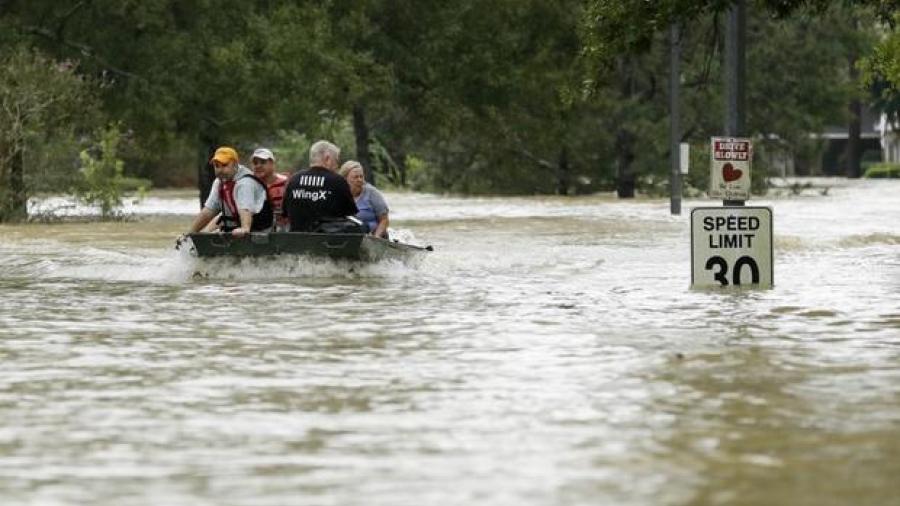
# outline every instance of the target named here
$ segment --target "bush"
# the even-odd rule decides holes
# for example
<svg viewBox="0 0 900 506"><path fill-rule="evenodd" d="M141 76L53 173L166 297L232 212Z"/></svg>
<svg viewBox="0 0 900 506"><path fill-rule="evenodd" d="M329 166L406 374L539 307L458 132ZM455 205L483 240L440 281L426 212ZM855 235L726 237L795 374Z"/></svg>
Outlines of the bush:
<svg viewBox="0 0 900 506"><path fill-rule="evenodd" d="M900 178L900 163L881 163L870 166L863 175L864 178Z"/></svg>
<svg viewBox="0 0 900 506"><path fill-rule="evenodd" d="M124 162L117 157L117 150L121 135L118 126L113 126L103 130L100 134L99 144L92 150L85 150L80 153L82 179L72 190L78 200L91 205L99 205L103 219L115 217L122 204L122 197L128 184L134 184L134 179L126 180L123 175ZM140 186L136 189L141 195L146 191L144 187ZM99 152L95 154L90 151Z"/></svg>
<svg viewBox="0 0 900 506"><path fill-rule="evenodd" d="M120 181L120 187L123 192L136 192L141 194L149 191L153 184L151 179L125 176Z"/></svg>

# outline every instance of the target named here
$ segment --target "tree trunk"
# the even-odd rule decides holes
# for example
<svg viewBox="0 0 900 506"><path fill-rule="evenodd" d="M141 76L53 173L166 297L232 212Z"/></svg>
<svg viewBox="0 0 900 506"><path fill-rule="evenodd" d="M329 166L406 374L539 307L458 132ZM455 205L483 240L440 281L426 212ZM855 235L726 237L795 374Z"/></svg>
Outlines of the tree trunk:
<svg viewBox="0 0 900 506"><path fill-rule="evenodd" d="M15 147L10 162L10 167L9 178L10 186L9 205L5 217L6 221L24 221L27 217L27 191L25 183L24 168L24 150L20 147Z"/></svg>
<svg viewBox="0 0 900 506"><path fill-rule="evenodd" d="M616 190L619 198L631 198L635 197L636 176L633 171L632 164L635 157L633 150L635 135L626 127L627 115L623 110L618 122L620 126L616 134L615 148L616 166ZM627 57L621 57L618 62L618 71L620 82L620 91L625 102L636 94L635 88L634 69L633 61Z"/></svg>
<svg viewBox="0 0 900 506"><path fill-rule="evenodd" d="M569 172L568 147L564 144L560 150L556 174L556 193L559 195L568 195L570 183L569 176Z"/></svg>
<svg viewBox="0 0 900 506"><path fill-rule="evenodd" d="M375 175L372 169L371 156L369 149L369 144L370 138L365 116L365 109L361 104L354 105L352 113L353 117L353 126L356 144L356 152L357 161L362 165L364 172L366 181L374 185L375 183Z"/></svg>
<svg viewBox="0 0 900 506"><path fill-rule="evenodd" d="M636 176L633 172L632 165L635 157L633 152L634 136L631 132L626 129L620 129L617 134L616 139L616 190L619 198L634 198L635 194L636 180Z"/></svg>
<svg viewBox="0 0 900 506"><path fill-rule="evenodd" d="M861 127L862 105L859 97L854 97L849 104L850 121L848 129L848 140L845 153L846 167L846 176L850 178L857 178L861 177L861 160L862 154ZM851 52L849 60L850 82L858 82L859 78L859 72L857 68L857 59L855 52Z"/></svg>

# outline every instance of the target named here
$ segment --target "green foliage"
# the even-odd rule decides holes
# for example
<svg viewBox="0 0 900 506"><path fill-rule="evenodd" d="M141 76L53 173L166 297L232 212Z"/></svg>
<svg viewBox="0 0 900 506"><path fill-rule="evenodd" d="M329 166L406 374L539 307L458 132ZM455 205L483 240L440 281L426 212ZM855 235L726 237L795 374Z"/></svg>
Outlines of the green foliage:
<svg viewBox="0 0 900 506"><path fill-rule="evenodd" d="M308 159L308 152L312 142L305 134L292 130L281 130L277 132L272 144L272 148L277 160L278 172L293 172L307 163Z"/></svg>
<svg viewBox="0 0 900 506"><path fill-rule="evenodd" d="M410 156L406 158L407 176L407 180L409 185L412 189L420 191L433 192L436 190L430 183L436 179L437 168L429 165L425 160L415 156Z"/></svg>
<svg viewBox="0 0 900 506"><path fill-rule="evenodd" d="M654 37L672 23L678 23L685 27L690 27L703 17L721 15L734 5L735 0L585 0L581 28L585 55L593 74L588 76L588 82L593 84L596 71L609 65L620 55L646 51L652 46ZM771 19L791 19L809 14L816 16L839 4L831 0L746 0L747 11ZM869 10L880 19L888 22L897 17L897 0L859 0L843 4Z"/></svg>
<svg viewBox="0 0 900 506"><path fill-rule="evenodd" d="M863 175L864 178L900 178L900 164L896 163L882 163L871 166L867 169Z"/></svg>
<svg viewBox="0 0 900 506"><path fill-rule="evenodd" d="M99 141L93 151L85 150L80 153L82 179L73 189L76 198L89 205L96 205L100 207L102 218L107 219L118 216L125 190L137 182L133 179L126 180L123 175L124 171L124 162L116 155L121 138L121 134L118 126L110 126L99 133ZM142 186L138 186L137 191L142 195L147 190Z"/></svg>
<svg viewBox="0 0 900 506"><path fill-rule="evenodd" d="M33 139L26 152L24 160L26 169L25 180L30 195L42 193L58 193L74 185L82 177L79 170L78 153L88 145L90 141L85 135L68 132L59 132L52 136L43 136Z"/></svg>
<svg viewBox="0 0 900 506"><path fill-rule="evenodd" d="M882 76L888 81L892 82L896 86L900 81L900 33L892 31L886 35L883 42L878 47L869 61L871 70ZM900 13L896 18L896 22L900 22Z"/></svg>
<svg viewBox="0 0 900 506"><path fill-rule="evenodd" d="M587 2L582 31L588 93L594 102L606 102L610 96L617 97L606 116L613 119L610 126L633 133L640 148L633 153L639 185L663 186L668 177L668 97L659 91L662 69L669 69L668 43L664 31L672 21L681 23L681 121L684 141L705 147L709 138L723 133L724 105L721 56L724 12L731 2L666 0L657 2L628 1L616 2L599 0ZM849 71L851 59L864 55L876 42L866 27L875 23L871 12L865 8L825 2L748 2L747 21L746 135L757 139L758 153L769 153L754 162L753 191L763 191L772 155L818 159L811 155L822 148L809 134L822 131L826 125L846 123L848 102L861 94L860 84ZM706 189L706 175L692 176L687 183L694 188Z"/></svg>
<svg viewBox="0 0 900 506"><path fill-rule="evenodd" d="M152 188L153 184L150 179L136 177L124 176L119 181L120 185L119 186L123 193L138 193L141 200L148 190Z"/></svg>
<svg viewBox="0 0 900 506"><path fill-rule="evenodd" d="M364 110L376 172L395 185L405 181L416 188L471 193L540 193L607 190L632 175L640 191L660 191L668 181L668 108L665 84L668 55L663 31L675 20L683 27L682 118L684 140L699 146L721 132L723 104L721 79L722 15L732 0L463 0L450 3L427 0L332 0L325 2L286 0L101 0L79 2L9 0L0 9L0 45L20 44L66 63L70 77L93 76L102 86L82 77L87 94L102 103L103 113L121 124L121 137L114 149L129 174L167 185L189 182L210 144L232 144L244 151L260 142L276 150L282 172L304 165L310 142L323 137L341 145L343 159L356 158L352 111ZM868 27L894 16L891 0L832 2L825 0L759 0L748 3L748 134L759 139L778 139L778 148L795 154L816 152L808 133L845 120L846 103L861 93L847 62L878 44ZM74 174L65 152L79 148L71 114L48 117L34 132L26 160L30 165L59 166ZM885 40L867 61L886 98L896 97L896 33L885 28ZM769 158L755 163L754 173L762 174ZM89 163L106 165L100 156Z"/></svg>
<svg viewBox="0 0 900 506"><path fill-rule="evenodd" d="M58 188L57 183L66 180L73 168L65 159L74 152L70 150L78 144L76 137L80 131L96 123L99 116L92 93L94 89L93 83L77 73L73 63L53 61L37 51L18 45L0 50L0 221L25 219L28 197L37 191Z"/></svg>
<svg viewBox="0 0 900 506"><path fill-rule="evenodd" d="M279 130L274 136L270 146L275 154L278 161L277 170L281 172L293 172L308 165L309 147L317 140L324 139L334 143L341 148L341 158L343 162L354 157L355 147L352 126L347 118L337 118L333 115L323 113L321 123L311 128L308 134L294 130Z"/></svg>
<svg viewBox="0 0 900 506"><path fill-rule="evenodd" d="M866 84L871 88L875 98L874 102L877 107L886 112L889 120L894 123L900 123L900 32L890 28L884 27L882 39L871 55L863 60L860 65L863 71ZM900 13L894 13L893 24L900 23Z"/></svg>

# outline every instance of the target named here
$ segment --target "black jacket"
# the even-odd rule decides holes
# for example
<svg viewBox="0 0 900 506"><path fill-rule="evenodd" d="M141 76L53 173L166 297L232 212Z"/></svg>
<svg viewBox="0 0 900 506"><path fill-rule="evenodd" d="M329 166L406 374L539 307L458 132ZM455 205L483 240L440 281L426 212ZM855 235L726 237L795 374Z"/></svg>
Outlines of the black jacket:
<svg viewBox="0 0 900 506"><path fill-rule="evenodd" d="M298 172L291 177L285 189L282 207L282 212L290 221L289 230L295 232L309 232L314 230L323 219L341 218L357 214L358 210L348 184L342 176L322 167L313 167L307 170Z"/></svg>

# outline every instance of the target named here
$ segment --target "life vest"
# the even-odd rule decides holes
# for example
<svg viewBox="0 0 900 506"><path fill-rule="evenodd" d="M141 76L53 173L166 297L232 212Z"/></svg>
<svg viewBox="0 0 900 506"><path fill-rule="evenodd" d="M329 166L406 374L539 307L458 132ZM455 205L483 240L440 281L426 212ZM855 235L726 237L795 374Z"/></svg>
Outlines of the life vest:
<svg viewBox="0 0 900 506"><path fill-rule="evenodd" d="M220 229L224 232L230 232L235 229L240 227L240 220L237 205L234 199L234 188L237 181L246 177L253 179L266 190L266 197L263 206L259 212L252 215L251 231L269 231L273 223L273 211L268 194L268 190L264 182L252 174L246 174L238 178L228 181L220 181L219 192L220 201L226 206L229 211L230 217L223 212L220 219Z"/></svg>
<svg viewBox="0 0 900 506"><path fill-rule="evenodd" d="M267 193L269 201L272 206L276 221L281 225L286 224L288 220L282 214L282 204L287 181L288 181L288 177L282 174L275 174L276 180L267 186Z"/></svg>

